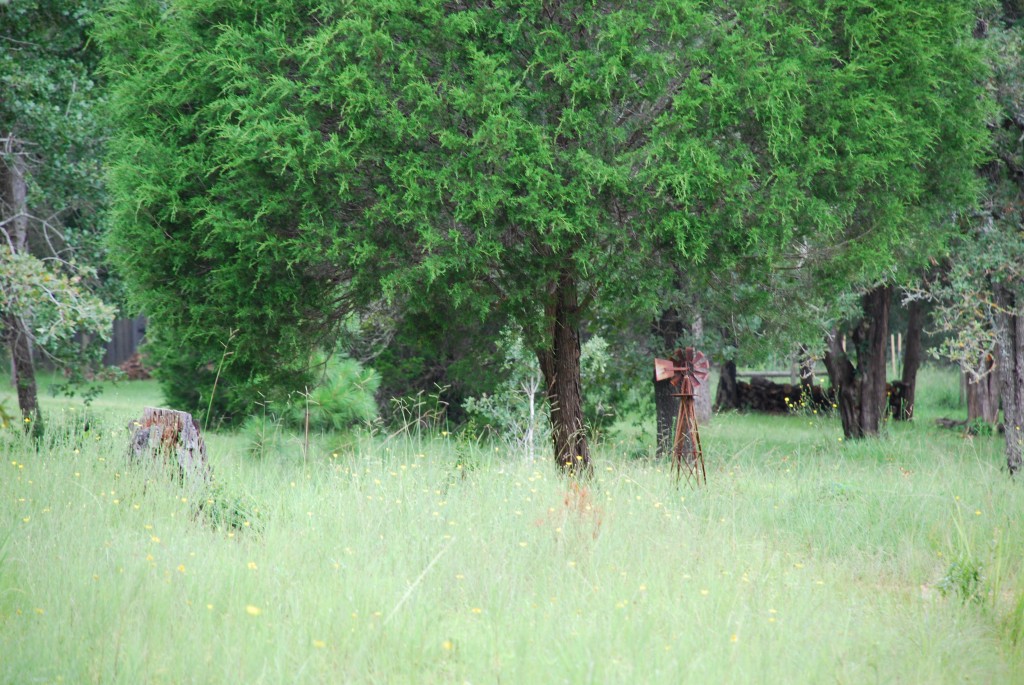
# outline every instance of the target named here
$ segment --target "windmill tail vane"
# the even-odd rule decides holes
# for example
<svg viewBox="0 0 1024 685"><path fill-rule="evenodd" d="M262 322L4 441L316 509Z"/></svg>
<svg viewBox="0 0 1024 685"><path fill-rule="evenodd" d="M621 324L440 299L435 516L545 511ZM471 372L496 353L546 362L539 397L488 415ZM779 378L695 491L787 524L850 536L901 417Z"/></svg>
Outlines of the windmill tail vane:
<svg viewBox="0 0 1024 685"><path fill-rule="evenodd" d="M707 381L710 365L705 355L689 346L684 351L677 349L670 360L655 359L655 379L661 381L671 379L672 385L679 390L672 395L680 398L673 448L673 465L678 478L682 473L684 463L687 469L687 479L693 478L698 485L706 483L706 474L694 404L694 397L697 388Z"/></svg>

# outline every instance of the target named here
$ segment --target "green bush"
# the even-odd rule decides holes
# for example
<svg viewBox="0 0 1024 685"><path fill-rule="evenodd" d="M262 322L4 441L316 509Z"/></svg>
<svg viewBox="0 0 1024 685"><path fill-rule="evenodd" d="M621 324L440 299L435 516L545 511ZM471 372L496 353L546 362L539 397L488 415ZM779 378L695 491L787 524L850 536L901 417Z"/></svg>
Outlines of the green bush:
<svg viewBox="0 0 1024 685"><path fill-rule="evenodd" d="M206 498L201 501L198 508L198 515L216 530L262 533L265 523L264 515L252 495L227 487L220 483L214 483L206 494Z"/></svg>
<svg viewBox="0 0 1024 685"><path fill-rule="evenodd" d="M323 363L323 370L318 379L318 384L306 393L293 393L282 415L285 426L299 430L305 430L308 411L308 427L310 431L333 432L346 430L360 423L374 420L378 412L375 395L380 385L380 376L372 369L365 368L356 360L345 357L332 356Z"/></svg>
<svg viewBox="0 0 1024 685"><path fill-rule="evenodd" d="M379 414L375 396L380 384L380 376L372 369L364 368L358 361L345 357L333 356L320 363L321 373L315 377L318 383L307 391L295 392L279 404L267 399L257 404L262 410L245 418L241 428L250 455L259 457L282 452L293 435L308 432L320 433L345 431L361 423L372 421Z"/></svg>

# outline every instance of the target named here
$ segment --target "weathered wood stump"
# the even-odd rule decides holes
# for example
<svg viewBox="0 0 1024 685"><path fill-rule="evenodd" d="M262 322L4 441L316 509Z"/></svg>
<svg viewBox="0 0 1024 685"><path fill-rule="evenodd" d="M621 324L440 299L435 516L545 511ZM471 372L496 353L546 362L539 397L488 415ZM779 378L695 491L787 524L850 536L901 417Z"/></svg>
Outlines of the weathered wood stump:
<svg viewBox="0 0 1024 685"><path fill-rule="evenodd" d="M207 486L212 478L205 447L197 422L189 413L175 410L145 407L141 419L133 423L135 429L131 438L130 455L135 461L154 463L165 471L170 471L174 478L190 489L196 489Z"/></svg>

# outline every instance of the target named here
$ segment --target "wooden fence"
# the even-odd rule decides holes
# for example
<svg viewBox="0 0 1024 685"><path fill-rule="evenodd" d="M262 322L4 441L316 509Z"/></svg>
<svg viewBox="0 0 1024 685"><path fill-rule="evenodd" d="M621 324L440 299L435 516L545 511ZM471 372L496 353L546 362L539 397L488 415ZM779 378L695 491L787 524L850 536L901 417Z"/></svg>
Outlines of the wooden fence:
<svg viewBox="0 0 1024 685"><path fill-rule="evenodd" d="M135 352L144 339L147 322L146 316L141 315L130 319L118 319L114 320L112 337L107 346L103 361L104 365L116 366L130 358Z"/></svg>

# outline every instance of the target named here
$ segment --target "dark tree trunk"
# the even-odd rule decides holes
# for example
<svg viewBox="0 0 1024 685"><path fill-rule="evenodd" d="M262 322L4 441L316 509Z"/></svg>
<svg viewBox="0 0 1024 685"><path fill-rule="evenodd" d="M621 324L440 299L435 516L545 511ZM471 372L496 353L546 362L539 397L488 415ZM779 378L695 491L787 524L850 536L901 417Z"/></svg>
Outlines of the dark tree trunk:
<svg viewBox="0 0 1024 685"><path fill-rule="evenodd" d="M734 360L728 360L721 368L719 380L719 385L716 393L715 406L717 410L734 409L739 409L739 399L736 375L736 366Z"/></svg>
<svg viewBox="0 0 1024 685"><path fill-rule="evenodd" d="M679 407L679 398L672 396L675 391L671 383L671 378L660 381L654 380L657 437L656 458L666 457L672 453L674 437L674 423Z"/></svg>
<svg viewBox="0 0 1024 685"><path fill-rule="evenodd" d="M1006 446L1007 463L1011 476L1021 468L1024 448L1024 319L1019 312L1019 308L1022 304L1015 293L1001 285L997 284L994 289L999 311L997 318L1000 363L1001 367L1000 373Z"/></svg>
<svg viewBox="0 0 1024 685"><path fill-rule="evenodd" d="M863 299L864 319L854 334L854 341L857 347L858 361L858 372L862 379L861 422L865 435L876 435L879 431L886 405L886 346L888 339L888 326L890 299L890 288L880 287L868 292Z"/></svg>
<svg viewBox="0 0 1024 685"><path fill-rule="evenodd" d="M916 386L916 376L921 364L922 352L921 336L923 327L923 304L917 300L912 300L908 306L908 325L905 343L900 392L900 401L892 416L896 420L912 420L915 402Z"/></svg>
<svg viewBox="0 0 1024 685"><path fill-rule="evenodd" d="M12 367L12 380L16 388L20 412L28 429L37 435L42 435L43 426L39 409L36 379L32 355L32 337L30 329L23 320L12 312L0 312L0 331L10 352ZM27 211L27 187L25 176L24 161L15 143L13 154L9 155L7 164L0 163L0 190L3 202L0 217L11 227L5 230L16 254L27 251L28 216Z"/></svg>
<svg viewBox="0 0 1024 685"><path fill-rule="evenodd" d="M856 439L864 436L860 420L860 411L861 383L852 364L842 348L841 335L835 329L826 339L826 352L824 360L838 407L845 437L849 439Z"/></svg>
<svg viewBox="0 0 1024 685"><path fill-rule="evenodd" d="M13 376L12 380L15 386L21 415L26 424L26 429L30 429L36 435L42 435L43 426L38 403L38 398L31 344L28 332L23 322L17 317L5 316L1 325L5 331L6 342L11 354Z"/></svg>
<svg viewBox="0 0 1024 685"><path fill-rule="evenodd" d="M979 420L994 426L998 423L1000 393L999 370L992 355L986 355L980 370L984 375L974 379L970 373L965 373L968 422Z"/></svg>
<svg viewBox="0 0 1024 685"><path fill-rule="evenodd" d="M825 361L833 388L836 394L845 437L851 440L878 434L886 405L886 360L885 355L888 327L890 292L889 287L878 287L865 294L862 299L863 317L851 335L857 357L857 368L842 349L839 333L834 330L827 340L828 350Z"/></svg>
<svg viewBox="0 0 1024 685"><path fill-rule="evenodd" d="M552 301L546 309L550 323L552 347L539 353L539 360L544 377L551 414L552 435L556 461L571 477L585 477L591 474L592 468L585 430L582 402L577 285L572 275L562 274L555 286Z"/></svg>
<svg viewBox="0 0 1024 685"><path fill-rule="evenodd" d="M654 381L654 386L656 417L656 459L671 455L674 439L674 425L680 400L671 396L674 391L669 378L663 381ZM652 322L652 334L660 340L664 358L669 356L684 332L681 316L678 308L672 307L662 311L658 319Z"/></svg>
<svg viewBox="0 0 1024 685"><path fill-rule="evenodd" d="M688 322L684 320L683 314L678 306L663 310L659 318L652 323L653 334L661 339L664 356L668 357L671 351L682 345L681 338L689 331L693 346L699 349L704 336L703 327L703 320L696 298L689 305L692 316ZM655 392L658 427L658 442L657 455L662 456L663 452L661 427L667 422L670 433L678 410L678 398L672 399L671 408L668 402L659 400L659 393L669 391L661 391L656 385ZM695 388L695 413L699 424L706 424L711 421L712 415L711 389L707 382ZM672 437L671 432L668 438L668 450L671 450ZM671 412L664 415L660 412Z"/></svg>

